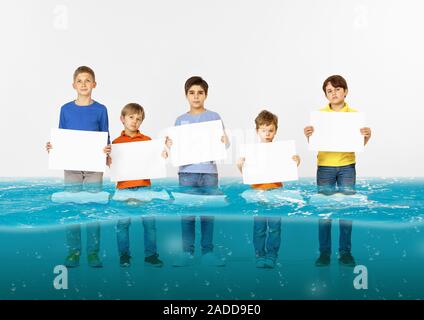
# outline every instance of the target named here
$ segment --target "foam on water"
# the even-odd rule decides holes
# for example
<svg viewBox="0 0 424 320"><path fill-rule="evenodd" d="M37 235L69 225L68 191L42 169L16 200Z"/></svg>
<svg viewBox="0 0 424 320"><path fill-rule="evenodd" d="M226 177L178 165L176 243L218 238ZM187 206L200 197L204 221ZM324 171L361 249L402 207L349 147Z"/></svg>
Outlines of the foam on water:
<svg viewBox="0 0 424 320"><path fill-rule="evenodd" d="M0 228L36 228L48 226L54 227L72 223L84 223L97 220L104 221L113 221L125 217L134 217L144 215L151 215L167 217L173 217L184 214L207 214L235 219L248 218L257 215L278 215L285 219L294 220L298 219L314 221L324 217L351 219L363 223L370 223L388 226L424 223L424 179L383 179L379 178L365 179L358 179L356 196L324 196L316 194L316 187L314 179L304 179L286 184L284 190L258 192L241 183L241 179L227 178L220 179L220 193L212 195L191 194L179 188L177 179L168 179L153 181L153 187L146 193L142 193L144 201L118 201L110 200L108 204L82 203L55 203L51 201L51 195L63 192L63 181L56 179L20 179L16 181L5 179L0 179ZM111 182L104 181L104 192L114 194L115 188ZM164 196L173 196L167 201Z"/></svg>

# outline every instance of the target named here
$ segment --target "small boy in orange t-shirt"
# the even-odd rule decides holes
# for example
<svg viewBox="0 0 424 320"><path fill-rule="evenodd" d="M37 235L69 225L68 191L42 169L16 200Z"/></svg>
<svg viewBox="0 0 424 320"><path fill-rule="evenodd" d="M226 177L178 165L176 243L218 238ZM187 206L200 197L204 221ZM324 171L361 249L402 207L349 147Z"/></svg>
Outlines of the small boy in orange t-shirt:
<svg viewBox="0 0 424 320"><path fill-rule="evenodd" d="M256 268L274 268L278 255L281 239L281 216L274 217L254 216L254 229L253 240L256 258ZM272 113L263 109L255 119L256 129L258 135L261 143L267 143L272 142L276 134L278 126L278 117ZM273 182L275 183L254 184L250 187L256 189L268 190L283 187L282 182ZM245 158L240 158L237 162L238 169L242 172ZM294 154L293 159L299 167L300 161L300 157Z"/></svg>
<svg viewBox="0 0 424 320"><path fill-rule="evenodd" d="M113 140L112 144L145 141L151 140L151 138L140 133L139 129L145 117L144 108L136 103L129 103L122 109L120 119L124 126L124 130L122 131L120 136ZM144 229L145 264L156 267L162 267L163 263L158 257L156 242L156 221L155 217L142 217ZM120 257L120 263L121 267L129 267L131 258L129 247L129 227L132 219L128 218L119 220L116 227L118 248ZM150 178L141 180L119 181L116 186L117 189L126 189L137 190L137 189L151 186ZM168 156L166 150L161 154L165 158ZM112 164L112 159L108 156L108 165Z"/></svg>

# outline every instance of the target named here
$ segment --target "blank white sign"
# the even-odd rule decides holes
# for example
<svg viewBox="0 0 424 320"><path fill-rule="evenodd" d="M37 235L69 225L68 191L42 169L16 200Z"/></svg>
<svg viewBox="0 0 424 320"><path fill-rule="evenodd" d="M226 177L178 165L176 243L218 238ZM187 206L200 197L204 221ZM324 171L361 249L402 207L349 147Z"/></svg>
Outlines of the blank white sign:
<svg viewBox="0 0 424 320"><path fill-rule="evenodd" d="M49 169L56 170L72 170L85 171L104 172L106 165L106 156L103 150L108 141L108 132L101 132L61 129L53 128L51 131L51 137L50 141L52 145L49 155Z"/></svg>
<svg viewBox="0 0 424 320"><path fill-rule="evenodd" d="M122 181L144 179L154 179L166 177L166 160L161 155L165 145L163 139L158 139L154 140L126 143L112 144L112 151L111 155L112 159L111 169L110 173L111 181Z"/></svg>
<svg viewBox="0 0 424 320"><path fill-rule="evenodd" d="M192 124L181 125L174 127L168 129L168 134L173 142L171 149L171 161L173 166L179 166L209 161L213 161L225 159L227 155L225 145L221 140L224 133L221 119L220 120L210 121Z"/></svg>
<svg viewBox="0 0 424 320"><path fill-rule="evenodd" d="M295 143L292 139L288 141L283 141L266 143L246 144L241 146L241 150L242 157L245 157L245 161L243 169L243 184L255 184L279 182L287 181L298 180L297 164L292 158L296 153Z"/></svg>
<svg viewBox="0 0 424 320"><path fill-rule="evenodd" d="M363 152L364 148L364 136L360 134L360 129L364 127L365 121L365 117L363 113L355 112L323 112L317 111L311 113L311 124L314 128L314 131L312 135L309 139L309 150L317 151L336 152Z"/></svg>

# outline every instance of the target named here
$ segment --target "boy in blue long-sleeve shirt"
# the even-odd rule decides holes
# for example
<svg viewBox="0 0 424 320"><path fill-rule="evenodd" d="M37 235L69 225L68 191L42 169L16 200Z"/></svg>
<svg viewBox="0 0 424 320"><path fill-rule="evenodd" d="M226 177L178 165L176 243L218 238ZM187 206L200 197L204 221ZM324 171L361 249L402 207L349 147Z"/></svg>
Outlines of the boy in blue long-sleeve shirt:
<svg viewBox="0 0 424 320"><path fill-rule="evenodd" d="M92 91L96 86L94 70L86 66L81 66L75 70L73 78L73 87L77 92L77 99L67 103L61 107L60 115L59 128L64 129L92 131L108 132L108 115L106 107L91 98ZM64 170L65 190L75 192L82 191L83 187L88 190L95 192L101 191L102 187L103 172ZM79 265L79 260L81 253L81 225L73 225L66 228L68 255L65 260L66 267L75 267ZM102 267L102 263L98 255L100 244L100 224L96 222L87 225L87 257L89 265L93 267ZM109 144L104 150L105 153L109 154L111 150ZM53 146L47 142L47 150L49 151ZM110 140L108 135L108 145Z"/></svg>

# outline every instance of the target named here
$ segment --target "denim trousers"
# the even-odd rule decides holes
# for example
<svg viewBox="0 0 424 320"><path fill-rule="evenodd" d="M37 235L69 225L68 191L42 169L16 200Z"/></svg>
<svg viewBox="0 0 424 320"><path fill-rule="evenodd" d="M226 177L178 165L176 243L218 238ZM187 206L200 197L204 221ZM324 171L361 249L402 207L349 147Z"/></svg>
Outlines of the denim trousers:
<svg viewBox="0 0 424 320"><path fill-rule="evenodd" d="M190 187L194 189L198 189L207 188L204 190L213 190L218 188L218 174L200 173L179 173L179 185L182 187ZM188 252L194 255L195 245L195 216L185 216L181 218L182 234L182 247L184 252ZM213 244L214 216L200 216L201 230L201 249L203 255L214 250Z"/></svg>
<svg viewBox="0 0 424 320"><path fill-rule="evenodd" d="M143 226L144 230L144 251L145 257L148 257L157 254L156 237L156 221L155 217L151 216L142 217ZM129 232L129 228L131 224L131 218L117 220L118 222L116 228L117 241L118 249L120 255L125 254L130 255Z"/></svg>
<svg viewBox="0 0 424 320"><path fill-rule="evenodd" d="M355 193L356 173L355 164L337 167L333 166L318 166L317 175L317 179L318 193L329 195L339 192L347 195L351 195ZM319 229L319 247L320 253L324 253L331 254L331 231L332 219L319 219L318 225ZM339 239L339 252L342 254L351 252L351 244L352 222L351 220L339 220L339 227L340 232Z"/></svg>
<svg viewBox="0 0 424 320"><path fill-rule="evenodd" d="M281 240L281 217L268 217L254 216L253 233L253 241L255 252L256 257L269 257L275 259L277 258L280 246Z"/></svg>

